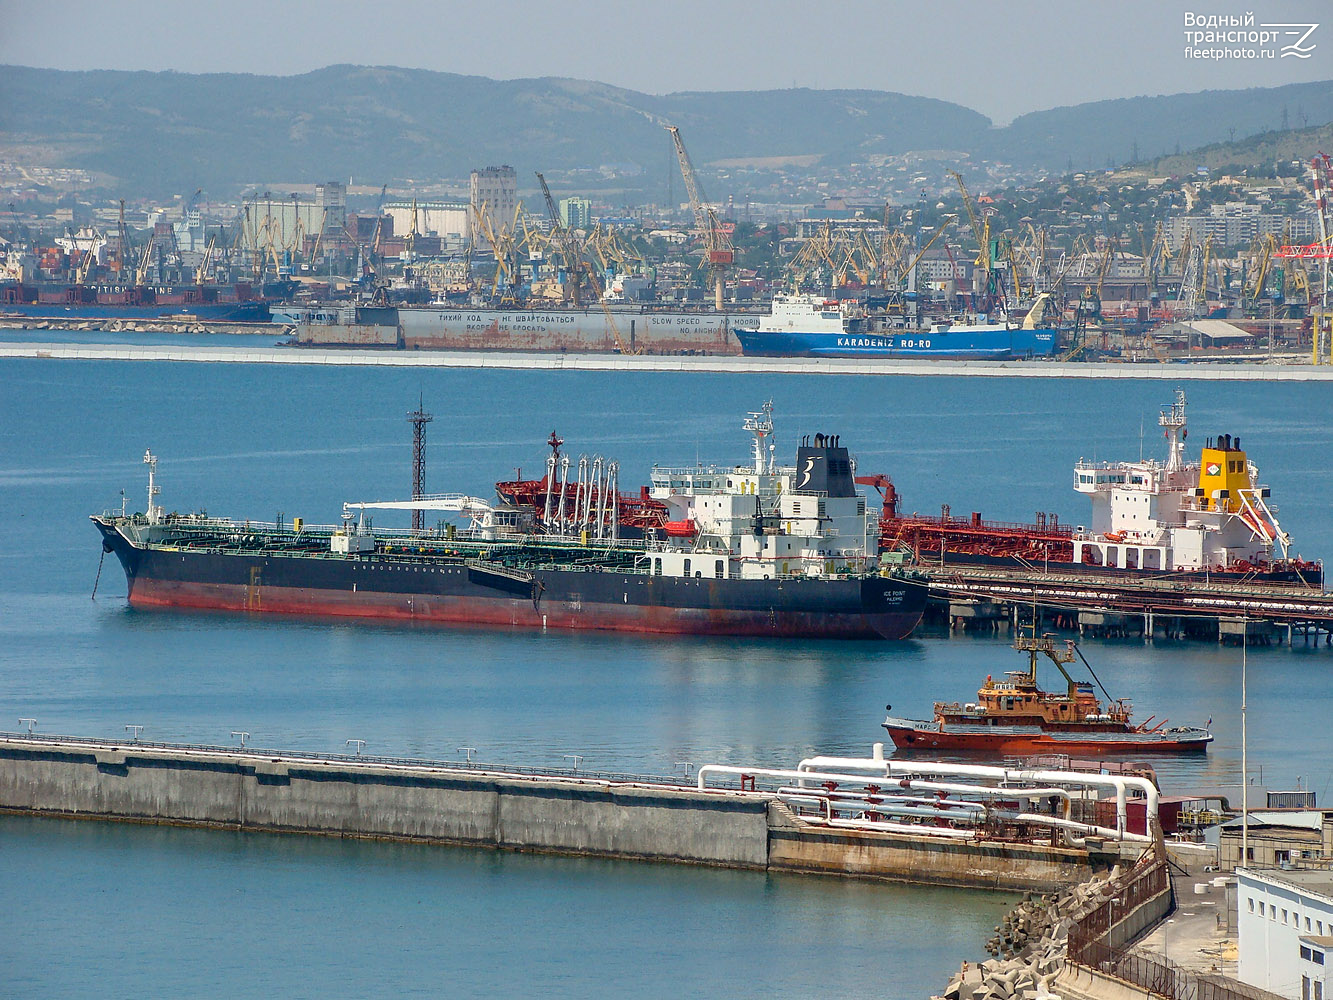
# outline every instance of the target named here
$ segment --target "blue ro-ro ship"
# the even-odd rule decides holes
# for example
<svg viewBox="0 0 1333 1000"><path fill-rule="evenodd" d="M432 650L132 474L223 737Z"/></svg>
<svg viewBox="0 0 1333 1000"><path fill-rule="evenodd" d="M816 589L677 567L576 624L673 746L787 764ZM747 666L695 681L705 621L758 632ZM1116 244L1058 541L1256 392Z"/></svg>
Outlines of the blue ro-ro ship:
<svg viewBox="0 0 1333 1000"><path fill-rule="evenodd" d="M837 301L810 294L775 295L770 316L761 317L756 328L735 327L734 331L746 356L790 357L901 358L917 357L1004 360L1050 357L1056 349L1057 339L1055 327L1043 321L1047 299L1041 296L1021 322L993 321L982 315L955 322L943 321L922 329L870 329L866 317L845 313Z"/></svg>

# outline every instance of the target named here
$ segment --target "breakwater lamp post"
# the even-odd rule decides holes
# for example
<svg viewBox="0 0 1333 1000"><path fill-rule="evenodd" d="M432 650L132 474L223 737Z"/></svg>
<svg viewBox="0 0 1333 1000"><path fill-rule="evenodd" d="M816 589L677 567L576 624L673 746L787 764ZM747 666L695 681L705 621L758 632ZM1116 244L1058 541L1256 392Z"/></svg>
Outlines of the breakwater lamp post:
<svg viewBox="0 0 1333 1000"><path fill-rule="evenodd" d="M239 738L240 747L244 749L251 734L244 731L232 731L230 735L234 738Z"/></svg>
<svg viewBox="0 0 1333 1000"><path fill-rule="evenodd" d="M362 754L362 751L367 741L360 739L348 739L346 742L346 746L355 746L356 748L355 752L358 756Z"/></svg>
<svg viewBox="0 0 1333 1000"><path fill-rule="evenodd" d="M20 718L19 721L20 725L26 724L27 728L27 732L29 735L33 734L35 725L38 721L34 718Z"/></svg>
<svg viewBox="0 0 1333 1000"><path fill-rule="evenodd" d="M583 755L573 754L563 755L565 759L569 759L573 761L572 770L578 772L581 762L584 758Z"/></svg>
<svg viewBox="0 0 1333 1000"><path fill-rule="evenodd" d="M457 752L464 753L466 757L466 762L470 764L472 761L474 756L477 752L477 748L468 746L456 748Z"/></svg>
<svg viewBox="0 0 1333 1000"><path fill-rule="evenodd" d="M125 731L132 733L132 739L137 742L141 733L145 727L141 725L125 725L124 727Z"/></svg>
<svg viewBox="0 0 1333 1000"><path fill-rule="evenodd" d="M1242 618L1242 697L1241 706L1242 728L1242 838L1241 867L1247 865L1249 860L1248 843L1248 787L1249 783L1247 749L1247 664L1248 628L1247 619Z"/></svg>

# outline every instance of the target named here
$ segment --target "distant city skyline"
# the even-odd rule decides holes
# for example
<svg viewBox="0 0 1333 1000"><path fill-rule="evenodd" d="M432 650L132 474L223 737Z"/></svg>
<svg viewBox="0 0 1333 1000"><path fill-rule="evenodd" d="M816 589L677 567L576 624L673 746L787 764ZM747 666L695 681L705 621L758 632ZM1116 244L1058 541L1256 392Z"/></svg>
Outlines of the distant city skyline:
<svg viewBox="0 0 1333 1000"><path fill-rule="evenodd" d="M760 4L697 0L652 3L586 0L575 8L518 0L502 5L396 0L371 5L345 0L270 2L243 0L187 7L165 0L113 4L107 0L0 0L6 30L0 40L0 62L49 68L297 74L337 63L398 66L504 79L557 76L596 81L652 94L697 90L870 89L936 98L973 108L1001 125L1026 112L1105 99L1333 80L1333 8L1327 0L1263 0L1236 6L1152 0L1094 3L1077 0L1008 0L1002 3L959 0L820 3L774 0ZM1254 16L1255 23L1320 23L1307 39L1305 58L1187 58L1185 12L1202 16Z"/></svg>

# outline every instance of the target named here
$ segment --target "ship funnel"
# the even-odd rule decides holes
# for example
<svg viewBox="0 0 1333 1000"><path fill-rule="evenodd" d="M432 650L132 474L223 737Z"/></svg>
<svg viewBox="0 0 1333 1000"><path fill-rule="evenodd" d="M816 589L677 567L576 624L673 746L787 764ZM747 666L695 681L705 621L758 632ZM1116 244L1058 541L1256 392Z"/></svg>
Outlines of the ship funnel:
<svg viewBox="0 0 1333 1000"><path fill-rule="evenodd" d="M822 493L829 497L851 497L856 495L851 459L847 449L837 444L838 438L832 435L816 434L813 446L803 444L797 451L797 474L792 488L798 492Z"/></svg>

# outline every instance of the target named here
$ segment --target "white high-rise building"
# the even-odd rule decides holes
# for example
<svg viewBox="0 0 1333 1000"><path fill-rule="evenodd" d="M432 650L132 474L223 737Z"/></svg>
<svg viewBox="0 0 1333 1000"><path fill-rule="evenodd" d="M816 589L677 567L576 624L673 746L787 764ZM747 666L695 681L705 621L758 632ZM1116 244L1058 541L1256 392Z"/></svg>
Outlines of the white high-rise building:
<svg viewBox="0 0 1333 1000"><path fill-rule="evenodd" d="M484 213L493 232L498 235L512 230L517 206L517 187L516 172L511 166L501 165L472 171L470 178L470 204L474 217Z"/></svg>

